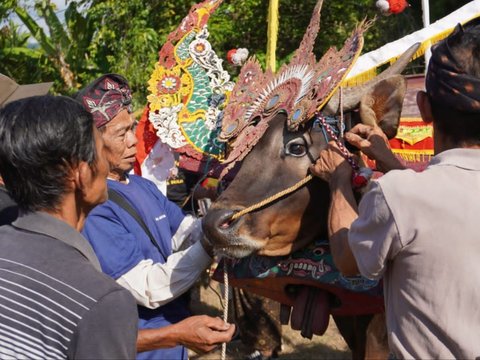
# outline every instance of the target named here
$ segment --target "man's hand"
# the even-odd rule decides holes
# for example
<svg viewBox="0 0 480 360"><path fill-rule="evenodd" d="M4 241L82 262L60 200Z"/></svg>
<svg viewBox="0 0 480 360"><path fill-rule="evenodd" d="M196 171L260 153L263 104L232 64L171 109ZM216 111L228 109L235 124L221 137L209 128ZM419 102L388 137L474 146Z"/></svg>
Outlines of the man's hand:
<svg viewBox="0 0 480 360"><path fill-rule="evenodd" d="M189 317L177 323L159 328L139 330L137 340L137 352L149 351L162 348L169 348L182 345L198 353L203 353L211 351L219 344L230 341L235 331L235 325L226 323L218 317L212 317L205 315L198 315Z"/></svg>
<svg viewBox="0 0 480 360"><path fill-rule="evenodd" d="M335 142L331 141L326 149L321 151L319 158L316 163L310 166L310 170L312 174L321 178L331 184L332 179L346 179L351 180L352 172L352 167L346 160Z"/></svg>
<svg viewBox="0 0 480 360"><path fill-rule="evenodd" d="M203 353L212 351L219 344L230 341L235 331L235 325L226 323L221 319L217 317L212 317L205 315L198 315L189 317L174 325L179 336L179 343L192 350L198 353Z"/></svg>
<svg viewBox="0 0 480 360"><path fill-rule="evenodd" d="M310 167L311 172L329 183L331 194L331 200L328 221L328 232L331 252L336 266L344 275L354 275L358 273L358 268L354 257L348 243L348 230L353 222L357 217L357 208L351 182L353 169L344 157L335 142L330 142L327 148L320 153L320 156L316 163Z"/></svg>
<svg viewBox="0 0 480 360"><path fill-rule="evenodd" d="M404 167L392 152L389 146L388 140L386 136L380 128L362 124L358 124L345 134L345 139L360 150L371 159L376 161L377 169L383 172L387 172L393 169L403 169Z"/></svg>

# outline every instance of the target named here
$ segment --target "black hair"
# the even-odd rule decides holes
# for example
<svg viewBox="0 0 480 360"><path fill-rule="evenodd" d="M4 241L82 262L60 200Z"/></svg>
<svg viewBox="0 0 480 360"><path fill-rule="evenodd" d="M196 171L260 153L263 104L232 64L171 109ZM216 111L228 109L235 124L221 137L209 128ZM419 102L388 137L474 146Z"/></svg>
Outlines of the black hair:
<svg viewBox="0 0 480 360"><path fill-rule="evenodd" d="M465 146L480 145L480 112L468 112L455 109L448 105L429 96L432 107L432 113L437 129L450 139L455 146ZM476 19L463 26L462 30L445 39L452 54L465 73L474 77L480 78L480 19Z"/></svg>
<svg viewBox="0 0 480 360"><path fill-rule="evenodd" d="M432 112L436 128L444 135L448 137L454 146L471 146L480 145L480 113L468 113L457 110L443 103L436 101L430 97Z"/></svg>
<svg viewBox="0 0 480 360"><path fill-rule="evenodd" d="M10 194L22 211L50 210L56 210L67 190L67 177L72 166L84 161L93 167L97 158L94 135L94 126L92 116L83 106L72 99L61 96L36 96L12 102L0 109L0 173Z"/></svg>

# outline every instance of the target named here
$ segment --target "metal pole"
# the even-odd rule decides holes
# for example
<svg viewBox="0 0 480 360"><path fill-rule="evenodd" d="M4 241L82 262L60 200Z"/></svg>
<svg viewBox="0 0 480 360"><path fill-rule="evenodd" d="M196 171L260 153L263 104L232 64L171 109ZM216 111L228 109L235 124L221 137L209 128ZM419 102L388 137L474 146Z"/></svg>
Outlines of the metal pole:
<svg viewBox="0 0 480 360"><path fill-rule="evenodd" d="M429 4L429 0L422 0L422 14L423 24L424 28L430 25L430 15ZM431 54L430 46L425 52L424 59L425 57L425 71L426 73L427 69L431 55Z"/></svg>

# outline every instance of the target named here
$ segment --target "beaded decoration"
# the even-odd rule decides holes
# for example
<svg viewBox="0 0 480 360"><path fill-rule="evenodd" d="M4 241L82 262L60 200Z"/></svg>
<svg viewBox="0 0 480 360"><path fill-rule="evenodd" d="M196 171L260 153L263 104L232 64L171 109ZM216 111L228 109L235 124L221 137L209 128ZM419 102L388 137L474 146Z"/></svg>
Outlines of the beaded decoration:
<svg viewBox="0 0 480 360"><path fill-rule="evenodd" d="M373 174L372 168L364 167L359 167L359 166L350 152L346 148L325 118L321 113L317 113L315 117L319 122L321 126L327 133L329 138L335 141L342 155L350 165L353 169L352 180L352 185L354 189L359 189L367 185Z"/></svg>
<svg viewBox="0 0 480 360"><path fill-rule="evenodd" d="M220 136L221 141L229 142L231 150L225 162L226 166L224 174L238 162L243 159L264 134L270 121L280 112L287 113L287 126L290 131L295 131L304 123L313 117L317 111L321 109L335 92L357 58L361 51L363 44L363 33L370 24L363 22L355 29L340 51L330 48L322 58L317 62L313 53L313 47L319 29L322 0L318 0L309 25L300 45L289 64L285 64L275 74L269 70L264 73L256 59L252 58L243 66L228 103L225 109Z"/></svg>

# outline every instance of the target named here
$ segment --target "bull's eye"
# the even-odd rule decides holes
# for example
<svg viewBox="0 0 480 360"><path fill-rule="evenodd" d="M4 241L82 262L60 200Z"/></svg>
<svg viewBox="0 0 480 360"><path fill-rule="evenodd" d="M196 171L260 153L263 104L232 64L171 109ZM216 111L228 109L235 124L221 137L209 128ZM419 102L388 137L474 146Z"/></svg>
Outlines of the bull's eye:
<svg viewBox="0 0 480 360"><path fill-rule="evenodd" d="M286 154L289 155L293 156L298 157L304 156L307 152L307 148L305 144L301 143L296 143L292 142L286 145Z"/></svg>

